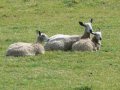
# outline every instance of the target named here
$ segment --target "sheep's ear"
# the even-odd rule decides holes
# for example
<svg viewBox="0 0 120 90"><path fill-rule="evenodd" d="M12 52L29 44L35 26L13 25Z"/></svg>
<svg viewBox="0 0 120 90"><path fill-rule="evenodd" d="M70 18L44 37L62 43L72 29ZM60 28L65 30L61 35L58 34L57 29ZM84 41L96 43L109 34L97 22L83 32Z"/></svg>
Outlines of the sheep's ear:
<svg viewBox="0 0 120 90"><path fill-rule="evenodd" d="M94 35L96 35L96 33L94 32L91 33Z"/></svg>
<svg viewBox="0 0 120 90"><path fill-rule="evenodd" d="M93 18L91 18L90 20L91 24L93 22Z"/></svg>
<svg viewBox="0 0 120 90"><path fill-rule="evenodd" d="M41 31L39 31L39 35L41 35Z"/></svg>
<svg viewBox="0 0 120 90"><path fill-rule="evenodd" d="M41 35L41 31L37 30L36 29L37 34Z"/></svg>
<svg viewBox="0 0 120 90"><path fill-rule="evenodd" d="M79 22L79 23L81 26L85 26L83 22Z"/></svg>

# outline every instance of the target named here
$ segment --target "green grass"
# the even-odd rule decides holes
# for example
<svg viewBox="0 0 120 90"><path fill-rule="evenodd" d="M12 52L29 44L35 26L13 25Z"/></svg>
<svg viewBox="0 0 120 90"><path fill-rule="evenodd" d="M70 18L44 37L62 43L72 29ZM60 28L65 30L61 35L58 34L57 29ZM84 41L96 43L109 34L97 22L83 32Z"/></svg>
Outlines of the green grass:
<svg viewBox="0 0 120 90"><path fill-rule="evenodd" d="M0 0L0 90L120 90L120 48L119 50L120 40L119 36L120 30L120 1L118 0ZM94 20L93 25L94 31L96 31L97 27L100 27L103 35L102 47L100 51L96 52L70 52L72 51L65 52L61 51L47 52L43 55L28 57L6 57L5 54L7 47L11 44L15 42L21 41L26 42L35 42L35 30L38 29L44 32L50 36L60 33L67 34L83 34L83 28L77 23L80 21L87 21L91 18L95 19Z"/></svg>

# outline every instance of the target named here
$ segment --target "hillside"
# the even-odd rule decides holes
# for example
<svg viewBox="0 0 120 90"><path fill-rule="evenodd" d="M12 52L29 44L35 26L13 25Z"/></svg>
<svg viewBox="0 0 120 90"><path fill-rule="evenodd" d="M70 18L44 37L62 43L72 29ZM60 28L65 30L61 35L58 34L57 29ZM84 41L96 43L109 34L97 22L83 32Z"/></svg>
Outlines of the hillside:
<svg viewBox="0 0 120 90"><path fill-rule="evenodd" d="M120 42L119 34L120 32L120 0L0 0L0 90L120 90L120 46L119 48ZM93 18L93 28L95 32L99 26L100 27L103 37L101 50L97 52L70 52L72 51L65 52L61 51L47 52L43 55L36 56L32 57L6 57L5 54L7 47L11 44L18 41L27 42L35 42L36 34L35 32L37 29L45 33L50 36L61 33L64 34L82 34L84 29L77 23L80 21L87 22L91 18Z"/></svg>

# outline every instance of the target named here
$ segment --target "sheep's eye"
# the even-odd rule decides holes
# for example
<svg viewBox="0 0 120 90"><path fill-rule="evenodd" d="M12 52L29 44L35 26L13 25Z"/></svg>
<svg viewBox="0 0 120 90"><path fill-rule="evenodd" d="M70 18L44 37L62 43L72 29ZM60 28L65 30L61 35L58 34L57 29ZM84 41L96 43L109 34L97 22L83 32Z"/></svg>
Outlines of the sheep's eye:
<svg viewBox="0 0 120 90"><path fill-rule="evenodd" d="M43 34L42 37L45 37Z"/></svg>

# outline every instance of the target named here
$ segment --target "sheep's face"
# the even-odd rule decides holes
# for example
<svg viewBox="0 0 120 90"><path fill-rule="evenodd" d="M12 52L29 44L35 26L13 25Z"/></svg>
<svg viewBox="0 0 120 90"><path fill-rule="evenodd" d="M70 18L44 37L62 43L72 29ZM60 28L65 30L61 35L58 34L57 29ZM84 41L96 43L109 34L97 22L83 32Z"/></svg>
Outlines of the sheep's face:
<svg viewBox="0 0 120 90"><path fill-rule="evenodd" d="M49 40L48 36L44 33L41 33L41 35L39 37L41 41L43 41L47 42Z"/></svg>
<svg viewBox="0 0 120 90"><path fill-rule="evenodd" d="M102 34L99 30L99 32L93 32L93 33L95 36L97 40L102 40Z"/></svg>
<svg viewBox="0 0 120 90"><path fill-rule="evenodd" d="M92 25L92 21L94 20L90 19L90 22L87 23L79 22L80 25L85 27L85 32L90 33L92 33L93 30Z"/></svg>
<svg viewBox="0 0 120 90"><path fill-rule="evenodd" d="M37 42L44 42L45 41L46 43L49 39L48 37L45 33L41 33L40 31L37 31L38 35L37 40Z"/></svg>
<svg viewBox="0 0 120 90"><path fill-rule="evenodd" d="M85 24L85 28L86 32L91 33L92 33L93 29L92 28L92 24L90 23L85 23L84 26Z"/></svg>

